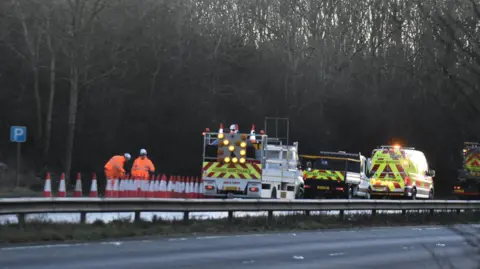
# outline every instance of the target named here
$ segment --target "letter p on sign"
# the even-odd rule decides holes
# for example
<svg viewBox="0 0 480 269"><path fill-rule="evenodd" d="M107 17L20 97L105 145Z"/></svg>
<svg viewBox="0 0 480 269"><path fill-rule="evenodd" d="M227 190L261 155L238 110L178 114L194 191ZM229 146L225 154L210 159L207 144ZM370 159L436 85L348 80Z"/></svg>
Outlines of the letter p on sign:
<svg viewBox="0 0 480 269"><path fill-rule="evenodd" d="M10 141L13 142L22 143L26 142L27 134L27 128L24 126L12 126L10 132Z"/></svg>

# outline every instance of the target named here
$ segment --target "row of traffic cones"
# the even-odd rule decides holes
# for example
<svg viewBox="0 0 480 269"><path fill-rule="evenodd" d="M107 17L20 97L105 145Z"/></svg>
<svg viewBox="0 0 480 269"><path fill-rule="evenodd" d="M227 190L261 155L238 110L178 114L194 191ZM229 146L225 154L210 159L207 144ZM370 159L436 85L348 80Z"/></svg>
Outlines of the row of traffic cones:
<svg viewBox="0 0 480 269"><path fill-rule="evenodd" d="M140 179L136 179L127 177L123 179L108 179L106 187L105 197L135 197L158 198L181 198L194 199L203 198L203 182L197 178L189 177L171 176L167 182L167 175L159 176L156 179L153 175L150 180Z"/></svg>
<svg viewBox="0 0 480 269"><path fill-rule="evenodd" d="M156 177L149 180L129 178L128 176L122 179L108 179L105 190L105 197L111 198L118 197L135 197L158 198L176 198L197 199L204 198L202 193L203 187L203 180L195 179L191 177L170 176L168 182L166 175ZM74 197L83 197L83 192L81 175L79 172L77 175L74 193ZM51 174L47 173L45 181L43 197L52 197L51 180ZM89 197L98 197L98 185L96 175L97 174L93 173L90 189ZM67 197L65 178L65 174L61 173L60 182L58 192L58 197Z"/></svg>

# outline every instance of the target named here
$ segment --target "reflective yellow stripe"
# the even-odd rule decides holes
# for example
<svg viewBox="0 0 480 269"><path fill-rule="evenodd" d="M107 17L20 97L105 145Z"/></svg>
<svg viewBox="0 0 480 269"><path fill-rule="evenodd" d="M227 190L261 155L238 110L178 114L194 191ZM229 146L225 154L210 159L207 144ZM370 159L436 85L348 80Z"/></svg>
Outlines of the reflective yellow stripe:
<svg viewBox="0 0 480 269"><path fill-rule="evenodd" d="M225 164L217 162L204 162L203 164L204 172L204 176L214 178L224 178L247 179L261 179L261 164Z"/></svg>
<svg viewBox="0 0 480 269"><path fill-rule="evenodd" d="M309 179L331 180L332 177L336 179L336 180L341 179L339 180L344 181L344 176L341 171L324 170L314 169L316 170L307 171L303 171L303 174L304 178Z"/></svg>

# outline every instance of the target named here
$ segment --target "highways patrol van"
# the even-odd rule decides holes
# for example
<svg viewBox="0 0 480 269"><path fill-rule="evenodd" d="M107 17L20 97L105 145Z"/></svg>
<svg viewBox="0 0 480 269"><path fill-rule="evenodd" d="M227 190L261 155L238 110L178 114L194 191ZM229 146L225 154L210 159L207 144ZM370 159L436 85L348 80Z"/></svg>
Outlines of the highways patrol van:
<svg viewBox="0 0 480 269"><path fill-rule="evenodd" d="M396 145L394 146L381 146L373 150L371 166L369 173L370 177L370 187L369 191L374 198L391 196L404 197L414 200L417 198L434 199L434 189L433 178L435 175L435 171L430 169L426 158L423 152L414 149L410 147L403 147Z"/></svg>

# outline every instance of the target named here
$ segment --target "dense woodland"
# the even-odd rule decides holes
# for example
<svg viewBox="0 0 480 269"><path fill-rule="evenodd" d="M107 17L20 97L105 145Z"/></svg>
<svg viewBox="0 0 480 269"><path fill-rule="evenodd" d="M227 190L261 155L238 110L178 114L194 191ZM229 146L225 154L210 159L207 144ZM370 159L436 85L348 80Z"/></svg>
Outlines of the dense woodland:
<svg viewBox="0 0 480 269"><path fill-rule="evenodd" d="M114 154L129 152L135 157L143 146L161 172L199 175L201 166L202 132L206 126L216 130L221 121L227 129L231 123L238 123L242 131L249 131L252 122L260 129L265 116L289 117L291 125L290 137L298 142L302 153L316 153L321 150L348 150L368 155L375 146L396 141L423 150L437 174L437 193L448 192L460 162L462 141L479 139L480 35L480 0L141 0L9 0L0 2L0 160L15 168L15 144L8 142L10 125L26 125L29 129L28 143L23 146L23 172L31 171L39 175L47 171L93 171L102 172L104 163Z"/></svg>

